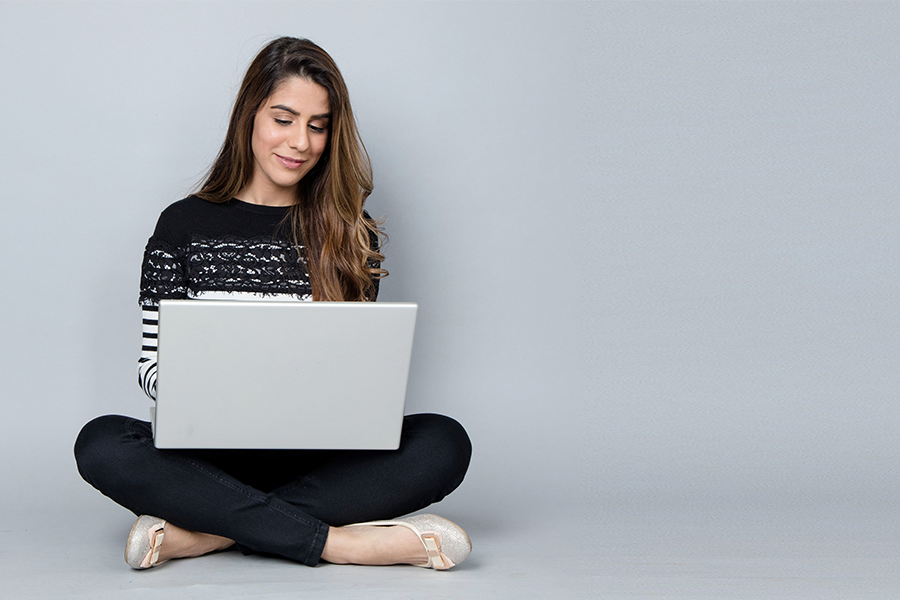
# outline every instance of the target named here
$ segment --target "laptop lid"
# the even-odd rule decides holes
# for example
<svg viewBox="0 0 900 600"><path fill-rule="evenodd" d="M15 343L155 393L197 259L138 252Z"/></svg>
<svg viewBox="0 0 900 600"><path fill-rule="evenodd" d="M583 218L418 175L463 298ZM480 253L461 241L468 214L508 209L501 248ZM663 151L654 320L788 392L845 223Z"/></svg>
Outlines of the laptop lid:
<svg viewBox="0 0 900 600"><path fill-rule="evenodd" d="M156 448L335 449L396 449L399 445L417 307L415 303L315 302L252 302L209 300L162 300L159 309L157 395L154 423L154 436Z"/></svg>

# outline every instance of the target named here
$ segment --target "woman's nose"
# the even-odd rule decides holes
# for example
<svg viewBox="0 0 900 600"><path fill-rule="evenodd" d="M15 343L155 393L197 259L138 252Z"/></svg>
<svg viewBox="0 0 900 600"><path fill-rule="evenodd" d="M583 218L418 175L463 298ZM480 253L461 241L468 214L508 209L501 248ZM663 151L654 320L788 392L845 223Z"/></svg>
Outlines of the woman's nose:
<svg viewBox="0 0 900 600"><path fill-rule="evenodd" d="M302 152L308 149L309 145L309 136L306 127L300 127L298 131L291 136L290 145L297 150Z"/></svg>

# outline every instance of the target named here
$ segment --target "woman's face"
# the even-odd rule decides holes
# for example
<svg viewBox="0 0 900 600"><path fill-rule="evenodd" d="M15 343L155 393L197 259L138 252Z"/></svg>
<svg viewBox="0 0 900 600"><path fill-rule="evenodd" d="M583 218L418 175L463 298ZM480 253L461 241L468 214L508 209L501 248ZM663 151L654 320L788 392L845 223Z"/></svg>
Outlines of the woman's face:
<svg viewBox="0 0 900 600"><path fill-rule="evenodd" d="M254 172L250 183L241 194L244 200L261 204L280 205L293 204L295 200L295 190L298 183L318 162L327 145L330 110L327 89L300 77L292 77L281 84L270 97L265 100L255 116L251 144L254 157Z"/></svg>

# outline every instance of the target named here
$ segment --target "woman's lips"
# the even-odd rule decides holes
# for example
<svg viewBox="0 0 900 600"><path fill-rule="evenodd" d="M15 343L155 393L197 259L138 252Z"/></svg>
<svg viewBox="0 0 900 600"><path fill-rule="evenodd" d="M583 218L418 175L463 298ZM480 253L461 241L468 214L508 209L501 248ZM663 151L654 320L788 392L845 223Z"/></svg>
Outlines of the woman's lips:
<svg viewBox="0 0 900 600"><path fill-rule="evenodd" d="M293 159L275 154L284 166L290 169L294 169L298 168L303 165L305 161L300 159Z"/></svg>

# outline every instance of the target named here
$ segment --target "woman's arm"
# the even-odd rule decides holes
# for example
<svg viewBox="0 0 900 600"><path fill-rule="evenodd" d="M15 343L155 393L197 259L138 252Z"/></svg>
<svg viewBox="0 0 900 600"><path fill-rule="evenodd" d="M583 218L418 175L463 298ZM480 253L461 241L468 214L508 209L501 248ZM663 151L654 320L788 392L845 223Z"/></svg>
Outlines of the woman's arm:
<svg viewBox="0 0 900 600"><path fill-rule="evenodd" d="M138 383L150 399L156 400L157 351L158 311L158 306L144 306L142 310L142 348L140 357L138 361Z"/></svg>
<svg viewBox="0 0 900 600"><path fill-rule="evenodd" d="M165 239L166 230L161 218L154 234L149 240L145 250L141 272L141 286L139 302L142 314L142 349L138 364L138 383L150 399L156 400L158 308L160 299L187 299L187 287L185 271L180 253L175 246Z"/></svg>

